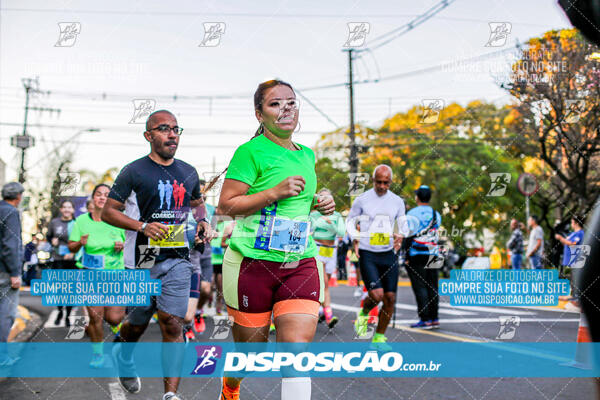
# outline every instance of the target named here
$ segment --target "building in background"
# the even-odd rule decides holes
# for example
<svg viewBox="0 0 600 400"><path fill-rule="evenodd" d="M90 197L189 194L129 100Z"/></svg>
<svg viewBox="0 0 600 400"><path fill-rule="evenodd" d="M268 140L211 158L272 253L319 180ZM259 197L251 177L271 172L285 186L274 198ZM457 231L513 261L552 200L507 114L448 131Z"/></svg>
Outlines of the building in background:
<svg viewBox="0 0 600 400"><path fill-rule="evenodd" d="M5 176L6 170L6 166L5 162L1 159L0 160L0 186L4 185L5 182L6 184Z"/></svg>

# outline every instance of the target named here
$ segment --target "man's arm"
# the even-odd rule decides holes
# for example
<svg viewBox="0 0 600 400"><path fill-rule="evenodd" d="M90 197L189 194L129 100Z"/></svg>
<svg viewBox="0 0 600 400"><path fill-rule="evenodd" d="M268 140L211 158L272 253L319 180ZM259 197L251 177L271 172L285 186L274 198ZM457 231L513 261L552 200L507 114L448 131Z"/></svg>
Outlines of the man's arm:
<svg viewBox="0 0 600 400"><path fill-rule="evenodd" d="M9 271L10 277L20 277L21 273L20 256L20 242L19 238L21 230L19 217L17 211L11 210L2 224L0 222L0 229L2 230L0 248L1 248L0 255Z"/></svg>

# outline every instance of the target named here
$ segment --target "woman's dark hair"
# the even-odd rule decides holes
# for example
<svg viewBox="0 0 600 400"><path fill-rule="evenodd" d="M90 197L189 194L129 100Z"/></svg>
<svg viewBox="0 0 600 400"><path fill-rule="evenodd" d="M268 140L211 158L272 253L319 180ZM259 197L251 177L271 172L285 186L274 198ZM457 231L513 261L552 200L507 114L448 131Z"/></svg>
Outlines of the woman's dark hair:
<svg viewBox="0 0 600 400"><path fill-rule="evenodd" d="M267 90L277 86L282 85L289 87L293 91L294 91L293 87L288 83L277 79L273 79L265 82L260 83L254 94L254 104L255 110L260 110L261 112L265 94ZM264 128L261 123L254 136L256 137L264 133Z"/></svg>
<svg viewBox="0 0 600 400"><path fill-rule="evenodd" d="M59 208L62 208L66 203L70 203L73 208L74 208L74 204L71 200L65 199L66 200L62 200L59 204Z"/></svg>
<svg viewBox="0 0 600 400"><path fill-rule="evenodd" d="M105 187L111 190L111 186L108 185L103 183L99 183L101 184L96 185L93 190L91 196L93 198L97 190L101 187Z"/></svg>
<svg viewBox="0 0 600 400"><path fill-rule="evenodd" d="M584 219L580 216L582 215L574 214L573 213L571 220L575 222L579 227L583 227L584 225Z"/></svg>

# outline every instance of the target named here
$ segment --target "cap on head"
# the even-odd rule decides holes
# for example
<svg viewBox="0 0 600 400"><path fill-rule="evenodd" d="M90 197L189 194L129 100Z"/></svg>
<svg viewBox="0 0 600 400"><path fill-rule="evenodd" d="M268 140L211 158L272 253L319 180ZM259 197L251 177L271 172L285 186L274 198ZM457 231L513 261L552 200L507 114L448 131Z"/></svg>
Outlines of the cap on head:
<svg viewBox="0 0 600 400"><path fill-rule="evenodd" d="M23 193L25 189L24 188L20 183L16 182L9 182L2 187L2 192L1 190L2 198L5 200L13 200L17 198L19 194Z"/></svg>
<svg viewBox="0 0 600 400"><path fill-rule="evenodd" d="M432 193L430 188L426 185L421 185L418 189L414 191L414 192L419 200L420 201L424 203L428 203L430 201Z"/></svg>

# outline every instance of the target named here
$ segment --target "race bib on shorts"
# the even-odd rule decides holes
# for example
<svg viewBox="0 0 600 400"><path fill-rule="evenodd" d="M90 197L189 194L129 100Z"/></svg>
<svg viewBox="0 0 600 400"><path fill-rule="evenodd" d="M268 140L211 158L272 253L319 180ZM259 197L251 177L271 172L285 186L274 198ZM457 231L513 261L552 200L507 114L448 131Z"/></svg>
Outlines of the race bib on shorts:
<svg viewBox="0 0 600 400"><path fill-rule="evenodd" d="M319 248L318 255L326 258L330 258L333 257L334 249L335 248L331 247L319 246Z"/></svg>
<svg viewBox="0 0 600 400"><path fill-rule="evenodd" d="M390 235L387 233L370 233L369 240L369 244L373 246L382 246L389 245L390 241Z"/></svg>
<svg viewBox="0 0 600 400"><path fill-rule="evenodd" d="M294 221L286 218L276 217L275 216L270 236L269 249L302 254L306 250L310 225L308 221Z"/></svg>
<svg viewBox="0 0 600 400"><path fill-rule="evenodd" d="M185 232L185 225L181 224L182 225L168 225L168 233L166 238L162 239L156 240L149 238L149 246L154 247L166 248L170 248L187 247L187 244Z"/></svg>
<svg viewBox="0 0 600 400"><path fill-rule="evenodd" d="M92 269L104 269L105 264L104 263L104 255L93 255L88 253L84 251L81 261L81 263L85 268Z"/></svg>

